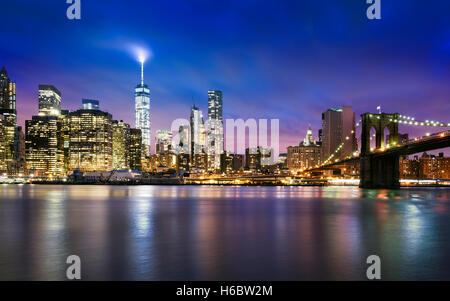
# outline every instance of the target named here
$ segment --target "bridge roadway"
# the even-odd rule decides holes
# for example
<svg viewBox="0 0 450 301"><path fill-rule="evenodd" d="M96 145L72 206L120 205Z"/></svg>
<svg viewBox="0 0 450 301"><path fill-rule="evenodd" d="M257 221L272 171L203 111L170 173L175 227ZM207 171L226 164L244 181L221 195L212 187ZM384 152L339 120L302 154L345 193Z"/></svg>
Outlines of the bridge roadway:
<svg viewBox="0 0 450 301"><path fill-rule="evenodd" d="M369 155L375 158L379 158L391 156L401 156L410 155L423 152L450 147L450 130L415 139L410 140L405 144L389 148L376 150L370 153ZM344 167L349 164L353 164L359 161L361 158L358 156L349 158L336 162L331 163L320 167L314 168L307 170L308 172L335 169L342 167Z"/></svg>

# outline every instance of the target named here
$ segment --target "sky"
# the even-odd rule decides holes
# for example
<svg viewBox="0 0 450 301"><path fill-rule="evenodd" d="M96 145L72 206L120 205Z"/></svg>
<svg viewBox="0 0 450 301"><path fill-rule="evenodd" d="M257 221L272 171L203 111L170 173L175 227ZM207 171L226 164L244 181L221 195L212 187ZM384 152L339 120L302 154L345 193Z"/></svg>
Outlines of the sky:
<svg viewBox="0 0 450 301"><path fill-rule="evenodd" d="M379 104L384 112L413 116L419 120L437 120L450 123L450 2L446 0L424 1L381 0L381 20L367 20L365 0L315 0L279 1L243 0L235 1L171 0L159 1L81 0L81 20L70 20L65 16L68 5L65 0L0 0L0 68L4 65L17 86L17 106L20 125L38 113L38 84L52 84L62 92L62 108L72 110L80 109L82 98L98 99L102 110L110 112L115 119L134 124L134 87L139 83L140 71L137 49L145 49L149 55L145 67L145 81L151 89L151 108L152 138L158 129L169 129L172 121L178 118L188 118L193 101L207 117L207 89L219 89L223 91L224 119L275 118L280 120L280 150L303 141L309 123L316 137L321 124L321 113L329 108L352 105L357 115L375 111ZM431 130L400 127L400 132L409 132L411 137L422 135Z"/></svg>

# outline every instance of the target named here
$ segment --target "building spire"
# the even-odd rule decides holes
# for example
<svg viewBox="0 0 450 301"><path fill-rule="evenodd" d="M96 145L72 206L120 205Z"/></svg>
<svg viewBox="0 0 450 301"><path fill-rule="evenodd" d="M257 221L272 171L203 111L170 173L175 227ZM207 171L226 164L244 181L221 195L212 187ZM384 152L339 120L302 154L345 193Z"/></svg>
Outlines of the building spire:
<svg viewBox="0 0 450 301"><path fill-rule="evenodd" d="M143 87L144 83L144 61L141 61L141 84Z"/></svg>

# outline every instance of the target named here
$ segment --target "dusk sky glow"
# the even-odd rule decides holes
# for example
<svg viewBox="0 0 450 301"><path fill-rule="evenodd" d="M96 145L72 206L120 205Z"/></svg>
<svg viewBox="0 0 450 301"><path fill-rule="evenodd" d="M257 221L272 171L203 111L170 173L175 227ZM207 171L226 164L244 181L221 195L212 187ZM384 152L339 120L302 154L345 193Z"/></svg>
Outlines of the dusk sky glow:
<svg viewBox="0 0 450 301"><path fill-rule="evenodd" d="M152 138L158 129L169 129L172 121L178 118L189 118L192 98L207 117L207 89L223 90L224 118L280 118L280 135L281 153L289 145L297 145L305 136L308 124L312 125L314 137L321 126L321 113L331 107L351 104L358 115L375 111L379 104L384 112L396 112L422 120L437 120L450 123L450 2L446 0L426 1L382 1L382 20L371 21L366 18L366 0L246 1L204 1L196 0L138 1L82 1L82 20L66 19L67 5L64 0L17 0L1 2L0 18L4 24L0 28L0 67L5 66L11 79L17 83L17 102L19 125L38 112L38 84L52 84L62 92L62 108L72 110L80 109L82 98L98 99L102 110L112 113L114 118L134 124L134 88L140 81L140 58L145 58L145 82L151 90ZM413 136L440 130L418 128L408 132ZM402 125L399 132L407 131Z"/></svg>

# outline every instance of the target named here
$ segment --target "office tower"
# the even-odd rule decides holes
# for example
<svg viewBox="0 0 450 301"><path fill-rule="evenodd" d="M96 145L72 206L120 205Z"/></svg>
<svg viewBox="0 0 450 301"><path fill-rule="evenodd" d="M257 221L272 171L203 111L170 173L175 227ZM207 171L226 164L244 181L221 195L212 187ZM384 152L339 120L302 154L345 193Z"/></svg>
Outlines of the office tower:
<svg viewBox="0 0 450 301"><path fill-rule="evenodd" d="M136 86L134 95L135 97L135 128L141 129L142 133L142 141L144 153L143 154L144 157L150 155L151 132L150 111L150 91L148 87L144 82L143 69L143 60L141 63L141 82Z"/></svg>
<svg viewBox="0 0 450 301"><path fill-rule="evenodd" d="M142 169L142 133L140 129L131 128L130 131L130 140L128 149L129 155L129 161L130 169L135 170L141 171Z"/></svg>
<svg viewBox="0 0 450 301"><path fill-rule="evenodd" d="M225 151L221 154L221 173L228 174L232 174L237 172L243 167L244 157L242 154L232 154Z"/></svg>
<svg viewBox="0 0 450 301"><path fill-rule="evenodd" d="M261 154L259 146L254 148L246 148L245 155L245 168L248 169L252 170L257 171L261 169Z"/></svg>
<svg viewBox="0 0 450 301"><path fill-rule="evenodd" d="M167 171L174 172L178 170L177 159L178 161L178 159L176 154L169 152L164 152L166 153L161 153L155 154L150 156L150 168L149 168L151 172L158 172L156 173L165 172L169 172Z"/></svg>
<svg viewBox="0 0 450 301"><path fill-rule="evenodd" d="M26 120L26 133L25 137L26 153L26 159L28 170L31 175L43 177L65 176L64 163L64 157L63 142L60 135L61 123L58 116L32 116L32 120Z"/></svg>
<svg viewBox="0 0 450 301"><path fill-rule="evenodd" d="M4 163L7 167L8 173L10 174L14 173L14 140L17 122L16 101L16 86L15 82L12 82L8 76L8 75L6 70L4 66L0 72L0 114L3 115L4 139Z"/></svg>
<svg viewBox="0 0 450 301"><path fill-rule="evenodd" d="M98 110L87 110L81 109L76 111L69 113L70 125L70 137L69 164L71 170L90 171L107 171L111 170L113 166L112 149L112 117L109 113Z"/></svg>
<svg viewBox="0 0 450 301"><path fill-rule="evenodd" d="M23 131L21 126L17 126L15 131L14 146L14 160L16 168L16 172L20 173L24 174L22 173L26 170L26 166L25 141L25 135Z"/></svg>
<svg viewBox="0 0 450 301"><path fill-rule="evenodd" d="M322 145L323 137L323 131L324 130L320 129L318 131L318 141L316 141L316 144L320 146Z"/></svg>
<svg viewBox="0 0 450 301"><path fill-rule="evenodd" d="M190 170L190 155L187 153L178 153L177 157L178 167L178 168L177 172L181 174Z"/></svg>
<svg viewBox="0 0 450 301"><path fill-rule="evenodd" d="M297 172L301 171L317 166L321 164L321 145L317 144L312 135L311 126L309 126L307 132L305 139L297 146L290 146L287 148L288 152L287 157L287 166L289 170L293 172Z"/></svg>
<svg viewBox="0 0 450 301"><path fill-rule="evenodd" d="M70 124L69 111L67 110L61 110L61 114L59 117L61 123L60 140L61 138L63 144L64 162L64 169L66 173L69 171L70 165L69 148L70 150Z"/></svg>
<svg viewBox="0 0 450 301"><path fill-rule="evenodd" d="M61 94L58 89L51 85L39 85L39 114L37 115L44 116L59 116L61 112Z"/></svg>
<svg viewBox="0 0 450 301"><path fill-rule="evenodd" d="M117 170L128 169L130 168L129 160L130 130L130 126L122 121L113 121L112 126L112 143L113 169Z"/></svg>
<svg viewBox="0 0 450 301"><path fill-rule="evenodd" d="M179 128L179 141L177 149L177 153L180 154L184 154L189 155L190 153L191 146L190 139L190 126L188 125L181 125Z"/></svg>
<svg viewBox="0 0 450 301"><path fill-rule="evenodd" d="M4 174L7 170L6 157L6 137L5 133L6 131L4 121L4 117L1 113L0 116L0 174Z"/></svg>
<svg viewBox="0 0 450 301"><path fill-rule="evenodd" d="M155 150L156 154L162 154L171 151L172 147L172 132L169 130L159 130L156 132L155 143Z"/></svg>
<svg viewBox="0 0 450 301"><path fill-rule="evenodd" d="M82 109L89 110L99 110L99 102L98 100L88 99L82 99Z"/></svg>
<svg viewBox="0 0 450 301"><path fill-rule="evenodd" d="M7 72L4 66L0 72L0 111L3 110L13 110L15 113L16 107L16 87L15 82L12 82L8 76Z"/></svg>
<svg viewBox="0 0 450 301"><path fill-rule="evenodd" d="M194 105L191 109L190 122L191 136L190 134L191 140L191 154L193 155L198 154L205 153L206 143L206 134L203 116L201 110Z"/></svg>
<svg viewBox="0 0 450 301"><path fill-rule="evenodd" d="M210 158L209 169L213 171L217 171L220 170L220 156L224 150L224 142L223 119L223 98L222 91L218 90L208 90L208 137L207 152Z"/></svg>
<svg viewBox="0 0 450 301"><path fill-rule="evenodd" d="M357 150L357 143L355 135L355 114L351 106L344 106L340 109L331 108L322 114L322 161L326 160L333 154L333 159L338 159L350 156ZM344 143L342 149L336 152L341 143Z"/></svg>

